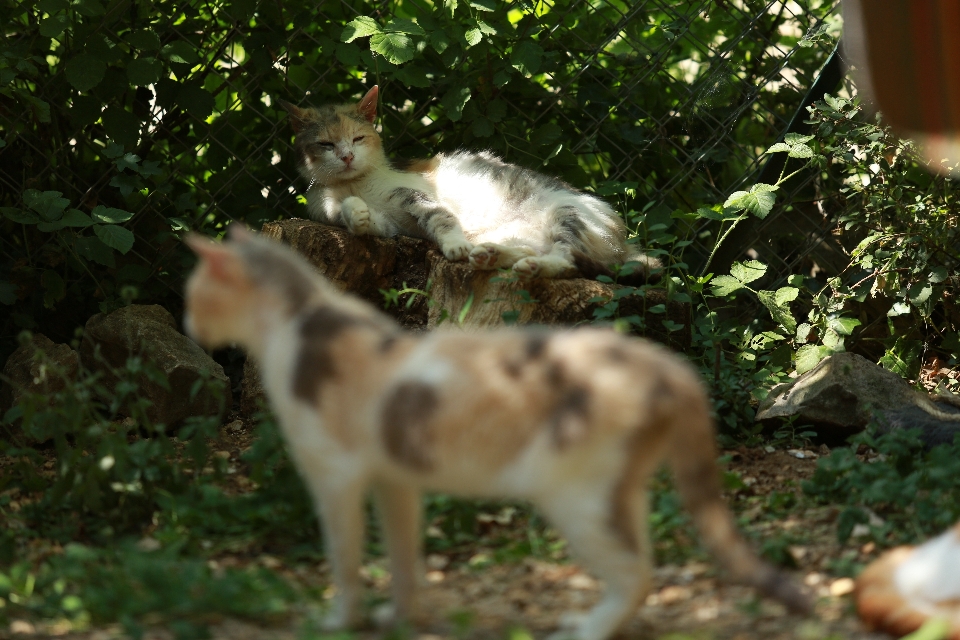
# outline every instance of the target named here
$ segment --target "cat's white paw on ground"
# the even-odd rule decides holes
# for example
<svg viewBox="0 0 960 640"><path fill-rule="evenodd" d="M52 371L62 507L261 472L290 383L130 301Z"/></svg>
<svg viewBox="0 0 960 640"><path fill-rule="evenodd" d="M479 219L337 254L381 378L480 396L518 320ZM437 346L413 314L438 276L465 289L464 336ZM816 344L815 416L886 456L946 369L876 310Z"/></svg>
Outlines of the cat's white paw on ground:
<svg viewBox="0 0 960 640"><path fill-rule="evenodd" d="M342 216L349 231L355 235L365 235L369 233L371 228L370 212L366 203L360 197L352 196L345 199L341 206Z"/></svg>
<svg viewBox="0 0 960 640"><path fill-rule="evenodd" d="M515 263L512 268L513 272L521 279L530 279L538 277L542 270L542 265L540 260L535 257L528 257L520 260Z"/></svg>
<svg viewBox="0 0 960 640"><path fill-rule="evenodd" d="M474 247L471 243L465 240L447 241L441 245L441 249L444 255L448 260L455 261L462 261L467 259Z"/></svg>
<svg viewBox="0 0 960 640"><path fill-rule="evenodd" d="M493 243L483 243L474 247L470 253L469 260L471 267L482 270L491 270L495 269L500 256L500 251L497 245Z"/></svg>

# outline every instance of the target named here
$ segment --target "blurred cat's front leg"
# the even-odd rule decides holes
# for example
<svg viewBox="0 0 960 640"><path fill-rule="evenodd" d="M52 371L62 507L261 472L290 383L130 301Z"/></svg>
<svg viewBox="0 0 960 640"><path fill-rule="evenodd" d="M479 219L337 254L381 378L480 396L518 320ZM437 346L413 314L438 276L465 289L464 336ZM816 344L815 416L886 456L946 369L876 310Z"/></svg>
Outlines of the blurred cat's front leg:
<svg viewBox="0 0 960 640"><path fill-rule="evenodd" d="M423 574L421 535L422 499L420 492L416 488L392 483L382 483L374 487L374 495L386 541L391 573L391 588L394 606L391 623L417 620L416 602L419 582Z"/></svg>
<svg viewBox="0 0 960 640"><path fill-rule="evenodd" d="M342 201L340 209L341 218L349 231L355 235L373 235L383 237L390 237L396 234L397 230L394 224L381 212L370 209L366 202L361 198L356 196L349 196Z"/></svg>
<svg viewBox="0 0 960 640"><path fill-rule="evenodd" d="M469 258L470 265L475 269L484 270L492 270L511 267L520 259L536 255L535 250L529 247L510 247L491 242L485 242L475 246L470 253Z"/></svg>
<svg viewBox="0 0 960 640"><path fill-rule="evenodd" d="M415 218L420 228L439 245L440 250L448 260L458 261L467 259L473 246L466 238L457 218L425 191L404 187L397 187L390 192L388 199L393 205Z"/></svg>
<svg viewBox="0 0 960 640"><path fill-rule="evenodd" d="M326 630L342 630L356 627L361 621L361 592L360 571L364 538L364 484L356 479L335 481L326 480L320 487L308 473L306 479L316 502L324 534L325 550L331 564L336 592L331 609L324 620L323 625Z"/></svg>

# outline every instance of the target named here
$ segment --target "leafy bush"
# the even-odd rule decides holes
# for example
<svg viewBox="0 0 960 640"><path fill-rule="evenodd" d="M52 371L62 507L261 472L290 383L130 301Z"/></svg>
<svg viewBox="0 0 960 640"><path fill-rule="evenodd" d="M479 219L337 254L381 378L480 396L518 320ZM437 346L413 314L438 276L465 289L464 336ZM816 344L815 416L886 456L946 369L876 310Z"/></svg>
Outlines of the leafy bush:
<svg viewBox="0 0 960 640"><path fill-rule="evenodd" d="M878 436L866 432L853 438L851 447L838 448L819 460L814 476L802 485L805 493L823 503L846 505L838 518L837 535L841 542L847 541L857 524L867 526L865 537L886 545L915 542L939 533L960 519L960 440L925 450L917 430L901 430ZM856 453L861 446L864 451L873 450L877 456L866 460Z"/></svg>

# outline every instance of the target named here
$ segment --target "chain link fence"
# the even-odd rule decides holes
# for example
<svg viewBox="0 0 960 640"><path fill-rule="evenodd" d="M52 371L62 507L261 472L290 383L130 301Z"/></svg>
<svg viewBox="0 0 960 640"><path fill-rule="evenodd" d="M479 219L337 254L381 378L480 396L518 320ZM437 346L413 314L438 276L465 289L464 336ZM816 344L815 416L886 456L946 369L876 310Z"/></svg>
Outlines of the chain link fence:
<svg viewBox="0 0 960 640"><path fill-rule="evenodd" d="M9 311L0 323L4 356L20 328L38 329L63 340L93 312L122 304L136 286L140 300L160 301L176 310L183 277L192 261L177 239L188 228L212 232L234 219L252 224L305 214L291 143L292 133L278 99L306 105L357 99L372 83L381 84L381 118L386 147L393 156L420 157L456 147L483 148L619 200L620 207L647 212L647 224L675 224L669 212L717 203L759 175L763 150L783 135L835 46L836 1L696 0L513 0L393 0L389 1L191 0L184 2L112 0L49 0L9 4L0 6L5 41L0 48L0 306ZM812 177L795 180L790 215L775 215L737 240L737 249L767 254L779 274L797 267L829 232ZM710 226L699 229L685 259L695 270L715 243ZM344 26L369 17L376 33L351 39Z"/></svg>

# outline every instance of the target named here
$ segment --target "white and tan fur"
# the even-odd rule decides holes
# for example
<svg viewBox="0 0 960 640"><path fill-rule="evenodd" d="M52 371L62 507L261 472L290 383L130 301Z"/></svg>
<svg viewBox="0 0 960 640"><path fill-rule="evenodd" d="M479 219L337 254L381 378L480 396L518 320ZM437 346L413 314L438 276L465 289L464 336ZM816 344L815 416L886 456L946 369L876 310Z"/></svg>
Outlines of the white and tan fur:
<svg viewBox="0 0 960 640"><path fill-rule="evenodd" d="M187 241L202 259L187 283L185 327L198 342L209 347L237 342L260 364L264 387L284 433L292 457L313 496L322 522L339 598L328 623L335 629L360 622L360 581L364 496L371 490L377 499L390 556L395 607L401 619L414 615L421 542L421 495L425 490L531 501L559 529L586 567L606 583L606 596L567 635L585 640L602 640L614 632L634 611L649 587L651 567L646 484L664 459L673 467L679 490L709 548L716 553L736 579L755 586L800 611L809 604L788 578L758 559L738 533L721 496L709 400L693 367L658 345L605 330L506 330L477 334L435 332L422 337L406 333L372 307L338 291L289 248L239 230L222 246L194 236Z"/></svg>
<svg viewBox="0 0 960 640"><path fill-rule="evenodd" d="M575 189L557 179L505 162L489 152L459 151L412 163L403 172L389 165L374 123L379 89L375 86L358 103L303 110L284 102L296 134L301 174L311 182L307 192L308 210L314 219L344 226L357 235L369 234L387 237L402 234L436 240L447 259L468 259L476 269L512 268L521 278L611 274L610 267L634 260L645 273L657 265L656 261L627 247L626 228L619 215L604 201Z"/></svg>
<svg viewBox="0 0 960 640"><path fill-rule="evenodd" d="M949 623L950 630L947 639L960 640L960 522L942 534L917 547L902 546L889 551L868 566L857 579L855 594L858 612L868 626L900 637L916 630L932 617L942 618Z"/></svg>

